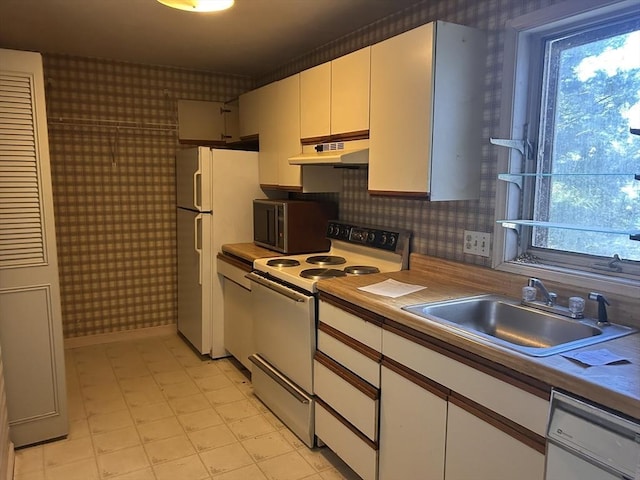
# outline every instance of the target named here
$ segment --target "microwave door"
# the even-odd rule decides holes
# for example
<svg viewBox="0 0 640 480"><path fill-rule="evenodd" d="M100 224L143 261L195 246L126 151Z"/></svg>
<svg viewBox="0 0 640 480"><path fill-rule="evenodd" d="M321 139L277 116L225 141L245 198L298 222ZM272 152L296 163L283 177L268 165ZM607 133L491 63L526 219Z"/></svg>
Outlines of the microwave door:
<svg viewBox="0 0 640 480"><path fill-rule="evenodd" d="M276 209L275 205L259 204L254 204L254 240L262 245L274 247L276 246Z"/></svg>

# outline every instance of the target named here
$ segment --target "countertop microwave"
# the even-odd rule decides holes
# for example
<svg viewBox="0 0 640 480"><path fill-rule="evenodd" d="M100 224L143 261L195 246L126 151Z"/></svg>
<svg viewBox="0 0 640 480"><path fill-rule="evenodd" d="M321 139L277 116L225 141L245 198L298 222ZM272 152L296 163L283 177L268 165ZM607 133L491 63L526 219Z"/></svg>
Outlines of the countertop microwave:
<svg viewBox="0 0 640 480"><path fill-rule="evenodd" d="M325 234L329 221L337 218L337 208L333 203L301 200L281 200L255 199L253 203L253 216L254 244L285 254L307 253L328 251L330 247L330 241Z"/></svg>

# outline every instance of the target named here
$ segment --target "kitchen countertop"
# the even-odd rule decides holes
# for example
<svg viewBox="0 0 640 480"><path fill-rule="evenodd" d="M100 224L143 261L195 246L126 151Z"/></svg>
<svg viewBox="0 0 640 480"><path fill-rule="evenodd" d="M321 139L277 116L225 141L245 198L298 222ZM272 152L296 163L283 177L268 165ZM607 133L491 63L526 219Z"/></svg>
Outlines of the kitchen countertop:
<svg viewBox="0 0 640 480"><path fill-rule="evenodd" d="M560 388L635 418L640 418L640 333L581 348L580 351L595 350L603 348L628 359L630 363L596 366L587 368L558 354L547 357L532 357L453 331L446 327L401 310L402 306L430 302L486 293L504 293L466 285L431 271L405 270L406 271L359 276L351 276L319 281L318 290L329 294L434 338L441 340L453 346L552 386ZM361 291L358 287L374 284L387 279L393 279L405 283L422 285L428 288L396 298L380 296ZM468 266L463 268L480 268Z"/></svg>
<svg viewBox="0 0 640 480"><path fill-rule="evenodd" d="M515 298L524 280L520 277L476 266L445 261L413 254L411 258L411 270L360 276L350 276L319 281L317 289L417 331L524 375L575 394L638 419L640 415L640 333L581 348L580 351L595 350L603 348L628 359L630 363L591 367L587 368L558 354L547 357L531 357L451 330L446 327L401 310L406 305L438 301L486 293L506 294ZM370 285L390 278L405 283L423 285L426 289L396 298L384 297L361 291L357 287ZM221 252L239 258L250 264L257 258L282 256L282 254L249 243L223 244ZM478 278L487 280L478 287Z"/></svg>
<svg viewBox="0 0 640 480"><path fill-rule="evenodd" d="M239 258L247 262L252 264L254 260L258 258L275 257L284 256L280 253L258 246L253 243L236 243L234 244L224 244L221 248L222 252Z"/></svg>

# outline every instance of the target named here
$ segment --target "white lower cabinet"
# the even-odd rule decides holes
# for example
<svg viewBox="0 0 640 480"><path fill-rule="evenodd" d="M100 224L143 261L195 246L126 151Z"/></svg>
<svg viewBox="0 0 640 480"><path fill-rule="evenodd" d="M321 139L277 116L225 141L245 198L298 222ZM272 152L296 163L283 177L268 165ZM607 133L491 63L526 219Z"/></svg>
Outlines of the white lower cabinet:
<svg viewBox="0 0 640 480"><path fill-rule="evenodd" d="M473 360L464 352L457 352L433 343L433 339L399 326L390 321L322 293L319 301L318 343L314 363L314 392L316 396L315 431L318 439L329 447L365 480L511 480L544 480L545 427L549 403L547 386Z"/></svg>
<svg viewBox="0 0 640 480"><path fill-rule="evenodd" d="M384 389L380 412L379 480L416 479L424 479L435 480L444 478L445 454L445 441L447 433L447 403L446 394L434 388L427 387L419 375L404 368L395 367L383 361L380 379Z"/></svg>
<svg viewBox="0 0 640 480"><path fill-rule="evenodd" d="M544 476L544 454L516 439L502 429L495 426L454 403L448 403L445 475L446 480L467 480L472 479L485 480L542 480Z"/></svg>
<svg viewBox="0 0 640 480"><path fill-rule="evenodd" d="M252 372L253 366L248 357L256 352L254 343L251 289L251 282L243 276L248 272L222 259L218 258L217 262L218 273L224 277L223 290L224 314L224 348L246 368Z"/></svg>
<svg viewBox="0 0 640 480"><path fill-rule="evenodd" d="M539 410L548 410L548 400L523 390L501 378L497 378L487 373L487 367L479 366L477 370L469 359L460 361L438 351L438 347L429 348L425 342L400 331L391 332L386 324L383 331L380 430L380 479L413 478L456 480L508 480L513 479L544 480L544 436L535 432L545 427L538 424ZM512 410L504 407L509 401L517 403ZM476 398L481 398L484 403L477 403Z"/></svg>

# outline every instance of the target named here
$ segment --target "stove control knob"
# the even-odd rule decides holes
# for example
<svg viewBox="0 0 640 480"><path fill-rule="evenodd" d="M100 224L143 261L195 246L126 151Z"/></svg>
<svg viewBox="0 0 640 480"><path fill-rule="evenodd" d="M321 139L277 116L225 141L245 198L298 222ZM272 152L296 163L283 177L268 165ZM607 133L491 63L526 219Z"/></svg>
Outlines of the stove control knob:
<svg viewBox="0 0 640 480"><path fill-rule="evenodd" d="M389 237L388 242L388 244L392 246L396 244L397 239L395 235L391 234Z"/></svg>
<svg viewBox="0 0 640 480"><path fill-rule="evenodd" d="M346 239L350 238L349 237L349 235L350 229L348 227L344 227L342 230L341 235Z"/></svg>
<svg viewBox="0 0 640 480"><path fill-rule="evenodd" d="M376 236L374 232L369 232L367 237L367 241L370 243L374 243Z"/></svg>
<svg viewBox="0 0 640 480"><path fill-rule="evenodd" d="M382 234L381 239L381 244L384 245L387 243L387 234Z"/></svg>
<svg viewBox="0 0 640 480"><path fill-rule="evenodd" d="M336 232L337 234L337 227L331 224L330 224L328 228L328 233L330 236L335 234Z"/></svg>

